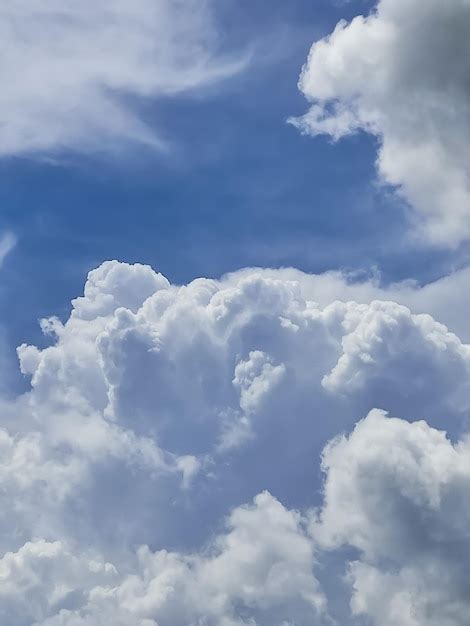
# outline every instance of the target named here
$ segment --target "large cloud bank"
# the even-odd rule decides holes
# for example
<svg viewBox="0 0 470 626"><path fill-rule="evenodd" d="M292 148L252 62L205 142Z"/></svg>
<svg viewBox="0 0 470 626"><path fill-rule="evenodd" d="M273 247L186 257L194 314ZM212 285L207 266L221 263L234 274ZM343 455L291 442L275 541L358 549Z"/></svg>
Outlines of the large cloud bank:
<svg viewBox="0 0 470 626"><path fill-rule="evenodd" d="M241 68L243 61L221 54L214 23L212 2L199 2L195 0L109 0L100 3L47 0L32 8L30 3L23 0L13 0L0 7L0 75L2 83L0 98L0 155L49 152L70 149L82 151L99 151L112 149L122 141L138 142L155 147L162 147L164 142L157 132L147 126L138 113L138 100L175 95L206 85L232 74Z"/></svg>
<svg viewBox="0 0 470 626"><path fill-rule="evenodd" d="M335 140L361 129L376 136L379 140L378 169L383 180L396 187L414 209L412 219L420 235L437 245L455 245L470 236L470 173L468 167L468 152L470 113L470 94L468 78L470 67L470 42L468 35L470 24L470 3L466 0L426 0L379 0L376 9L367 17L358 16L349 23L341 21L330 36L314 44L300 79L300 88L313 105L305 116L294 121L305 133L330 135Z"/></svg>
<svg viewBox="0 0 470 626"><path fill-rule="evenodd" d="M336 273L312 277L293 270L245 270L218 280L200 279L178 287L147 266L121 264L113 260L92 271L66 322L53 318L41 322L50 347L19 346L20 369L31 379L31 391L11 402L3 401L0 440L0 618L11 626L196 625L302 626L360 623L365 617L378 626L465 626L468 613L467 574L470 556L468 532L470 468L465 430L469 413L470 347L420 308L449 291L464 302L459 275L422 289L408 284L392 287L397 298L413 308L389 300L390 291L373 284L352 284ZM374 407L386 409L403 419L392 419Z"/></svg>

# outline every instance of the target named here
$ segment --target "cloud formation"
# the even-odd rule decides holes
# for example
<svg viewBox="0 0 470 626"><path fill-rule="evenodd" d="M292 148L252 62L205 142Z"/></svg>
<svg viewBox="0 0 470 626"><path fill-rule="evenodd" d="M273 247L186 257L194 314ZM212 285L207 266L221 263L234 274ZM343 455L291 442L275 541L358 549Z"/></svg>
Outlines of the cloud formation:
<svg viewBox="0 0 470 626"><path fill-rule="evenodd" d="M238 71L243 65L243 60L221 54L214 23L212 2L199 2L192 0L136 0L130 4L121 0L111 0L97 5L89 1L66 3L48 0L34 7L23 0L14 0L0 8L0 75L3 87L0 97L0 155L60 152L64 150L95 152L112 149L121 142L137 142L154 147L164 147L164 139L138 115L138 100L176 95L213 83Z"/></svg>
<svg viewBox="0 0 470 626"><path fill-rule="evenodd" d="M83 419L70 420L65 433L51 418L58 413L106 417L106 423L155 440L176 454L212 454L229 430L243 419L246 427L263 426L265 420L275 420L282 409L310 412L320 397L333 401L336 394L380 396L388 387L397 400L409 403L412 397L434 409L440 402L447 409L463 410L470 358L468 346L428 315L414 314L406 306L373 299L366 303L333 301L321 306L307 295L309 277L304 275L305 284L255 270L218 281L200 278L185 286L175 286L147 266L108 262L90 273L83 296L74 300L72 313L65 325L53 318L43 322L43 330L56 340L42 352L33 346L20 346L19 353L22 371L32 376L34 410L43 413L42 424L50 423L49 435L66 436L76 442L80 439L71 422L83 429ZM409 375L411 371L420 371L420 377Z"/></svg>
<svg viewBox="0 0 470 626"><path fill-rule="evenodd" d="M267 492L256 497L252 505L235 508L228 519L226 531L213 539L205 554L184 554L165 551L152 552L144 546L120 569L93 553L76 555L62 542L35 541L27 543L14 553L7 553L0 561L0 571L3 583L0 592L0 615L5 622L17 626L93 626L108 624L151 626L166 624L181 626L192 624L235 626L258 624L286 623L282 619L295 617L298 625L318 623L324 610L324 600L312 572L314 561L312 542L308 537L299 514L287 510Z"/></svg>
<svg viewBox="0 0 470 626"><path fill-rule="evenodd" d="M394 186L413 208L412 221L419 234L433 244L455 246L470 236L470 175L467 164L470 113L468 80L470 45L467 34L470 21L470 4L465 0L451 0L445 3L435 0L426 2L414 1L379 0L376 9L367 17L358 16L349 23L340 21L332 34L314 44L300 78L299 87L312 105L307 115L291 121L304 132L315 135L325 134L337 140L361 129L377 137L379 142L377 165L380 176L386 183Z"/></svg>
<svg viewBox="0 0 470 626"><path fill-rule="evenodd" d="M89 273L83 295L74 300L70 318L42 320L48 347L19 346L20 369L31 379L31 390L14 401L1 402L0 464L0 616L13 626L100 626L104 624L266 626L354 623L355 616L368 615L376 624L423 626L434 602L418 581L441 593L435 624L464 626L464 566L452 566L453 545L464 555L465 489L468 481L466 427L469 414L470 346L431 317L389 300L390 292L372 283L353 284L337 273L313 277L293 270L245 270L216 280L198 279L186 285L175 285L149 267L110 261ZM389 288L420 306L435 300L418 287L408 284ZM429 423L390 419L375 410L354 429L355 423L377 405L409 420L426 417ZM459 275L453 283L437 283L429 289L461 292ZM323 454L324 497L317 469L321 451L331 438ZM433 573L439 565L447 579L438 589ZM415 621L401 622L396 615L407 616L416 603ZM459 443L453 444L436 427L445 427ZM335 595L329 592L330 580L337 580ZM351 612L342 615L342 606L351 602ZM346 569L348 584L340 583ZM353 434L336 438L342 430ZM351 561L351 547L359 555Z"/></svg>
<svg viewBox="0 0 470 626"><path fill-rule="evenodd" d="M338 438L327 446L323 458L323 468L327 476L325 486L325 504L313 533L320 543L330 549L345 545L358 550L360 557L349 564L349 580L353 590L351 605L353 614L370 617L372 624L390 626L463 626L468 619L469 603L467 572L469 567L470 545L468 530L470 512L469 489L470 478L469 443L467 437L453 446L443 432L432 429L424 422L409 423L402 420L389 418L379 411L374 411L358 424L350 436Z"/></svg>
<svg viewBox="0 0 470 626"><path fill-rule="evenodd" d="M6 258L15 247L17 243L17 237L10 231L5 231L0 237L0 268L1 268Z"/></svg>

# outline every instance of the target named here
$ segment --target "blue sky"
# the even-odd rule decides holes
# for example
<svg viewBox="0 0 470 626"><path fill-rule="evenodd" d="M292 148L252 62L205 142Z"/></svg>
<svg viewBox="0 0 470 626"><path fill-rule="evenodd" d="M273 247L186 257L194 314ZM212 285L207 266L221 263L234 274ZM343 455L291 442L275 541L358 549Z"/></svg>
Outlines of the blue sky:
<svg viewBox="0 0 470 626"><path fill-rule="evenodd" d="M0 162L1 227L16 234L19 243L3 265L2 298L11 349L23 340L38 340L37 319L53 314L68 315L70 299L80 291L86 273L105 259L148 263L179 283L200 276L214 276L246 266L293 266L312 273L339 268L364 271L366 275L378 267L385 282L409 278L427 281L441 275L449 265L449 254L408 246L403 239L406 226L401 203L376 182L375 159L376 139L361 133L337 143L322 137L310 140L285 123L288 117L305 112L305 100L297 88L297 79L312 42L330 32L339 19L367 11L371 3L297 0L271 3L268 16L263 2L223 6L221 14L227 46L254 51L248 67L237 76L188 97L136 103L146 121L164 130L171 144L168 154L134 147L111 155L78 155L66 151L52 158L24 156L5 158ZM13 314L8 304L12 301L19 303Z"/></svg>

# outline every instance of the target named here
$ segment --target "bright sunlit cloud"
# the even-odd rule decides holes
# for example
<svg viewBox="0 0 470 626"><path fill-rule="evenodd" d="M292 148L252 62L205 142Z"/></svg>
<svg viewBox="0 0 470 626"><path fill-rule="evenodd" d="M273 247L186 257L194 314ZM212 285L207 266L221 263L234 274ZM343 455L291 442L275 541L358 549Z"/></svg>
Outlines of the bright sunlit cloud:
<svg viewBox="0 0 470 626"><path fill-rule="evenodd" d="M470 4L465 0L438 1L400 0L380 0L375 10L367 17L358 16L349 23L341 21L329 36L313 44L299 81L300 88L312 105L308 113L291 121L303 132L314 135L325 134L336 140L361 130L376 136L379 143L377 166L379 174L386 183L394 186L413 209L410 219L420 237L438 246L455 246L470 237L470 174L468 166L468 145L470 138L470 95L468 77L470 69L470 42L468 35L470 20Z"/></svg>
<svg viewBox="0 0 470 626"><path fill-rule="evenodd" d="M0 98L0 155L45 154L70 150L84 152L106 152L122 142L136 142L161 149L165 142L159 128L154 128L139 115L139 99L149 100L183 94L212 84L241 70L247 61L245 56L224 51L215 26L214 3L191 0L136 0L132 2L117 0L95 3L86 0L71 3L47 0L34 6L23 0L14 0L0 7L0 79L2 83Z"/></svg>

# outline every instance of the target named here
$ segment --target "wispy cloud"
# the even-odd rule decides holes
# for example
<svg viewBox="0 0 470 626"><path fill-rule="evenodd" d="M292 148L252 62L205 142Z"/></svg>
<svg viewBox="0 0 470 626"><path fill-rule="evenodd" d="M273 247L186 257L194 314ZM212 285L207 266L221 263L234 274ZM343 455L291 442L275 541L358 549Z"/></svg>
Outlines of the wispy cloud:
<svg viewBox="0 0 470 626"><path fill-rule="evenodd" d="M7 256L15 247L17 243L17 237L12 231L7 231L0 235L0 267L2 267L4 261Z"/></svg>
<svg viewBox="0 0 470 626"><path fill-rule="evenodd" d="M244 55L222 53L211 1L187 0L135 0L131 3L117 0L97 4L90 1L67 3L50 0L33 5L23 0L14 0L0 7L0 77L2 84L0 99L0 155L32 153L46 154L71 149L77 151L109 151L119 142L138 142L158 148L165 144L157 128L149 128L136 111L135 99L172 96L202 87L228 77L241 70L246 61Z"/></svg>

